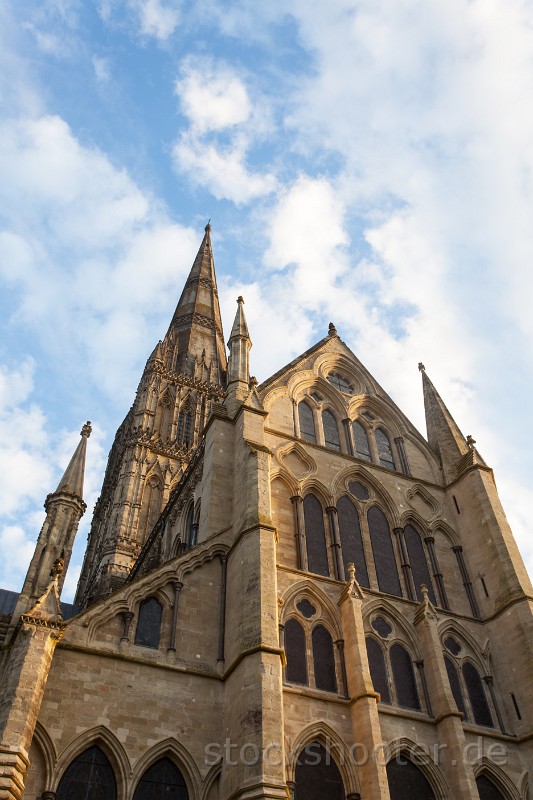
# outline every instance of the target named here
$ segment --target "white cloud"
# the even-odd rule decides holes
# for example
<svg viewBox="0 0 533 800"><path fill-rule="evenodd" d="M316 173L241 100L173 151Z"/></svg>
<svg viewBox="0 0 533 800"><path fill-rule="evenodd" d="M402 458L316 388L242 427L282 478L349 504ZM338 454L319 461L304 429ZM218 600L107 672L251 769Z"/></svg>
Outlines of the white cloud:
<svg viewBox="0 0 533 800"><path fill-rule="evenodd" d="M92 64L97 82L103 85L107 84L111 79L111 70L110 59L94 55L92 58Z"/></svg>
<svg viewBox="0 0 533 800"><path fill-rule="evenodd" d="M245 122L251 117L252 107L245 84L235 72L224 65L216 65L210 60L188 59L182 66L181 75L175 86L176 92L180 99L182 111L190 120L194 131L201 134L211 131L222 130Z"/></svg>
<svg viewBox="0 0 533 800"><path fill-rule="evenodd" d="M175 31L180 21L181 0L168 0L164 2L160 0L101 0L98 4L98 10L103 20L108 24L119 20L121 24L125 16L135 24L135 32L144 37L152 37L162 42L167 41Z"/></svg>

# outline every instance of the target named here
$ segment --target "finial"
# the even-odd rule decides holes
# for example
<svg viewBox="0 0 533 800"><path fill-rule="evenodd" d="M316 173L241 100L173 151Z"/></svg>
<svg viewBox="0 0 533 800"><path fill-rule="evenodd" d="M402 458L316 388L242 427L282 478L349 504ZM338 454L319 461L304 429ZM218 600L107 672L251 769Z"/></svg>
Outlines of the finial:
<svg viewBox="0 0 533 800"><path fill-rule="evenodd" d="M209 219L205 227L205 233L209 233L211 230L211 219Z"/></svg>
<svg viewBox="0 0 533 800"><path fill-rule="evenodd" d="M335 326L333 322L331 322L329 323L328 334L329 336L333 336L337 335L337 331Z"/></svg>
<svg viewBox="0 0 533 800"><path fill-rule="evenodd" d="M258 384L257 378L254 376L250 376L249 382L249 386L250 390L251 390L255 389Z"/></svg>
<svg viewBox="0 0 533 800"><path fill-rule="evenodd" d="M473 450L475 447L476 441L471 435L467 435L466 439L466 443L470 450Z"/></svg>
<svg viewBox="0 0 533 800"><path fill-rule="evenodd" d="M240 304L244 304L244 300L241 294L237 299L237 303Z"/></svg>
<svg viewBox="0 0 533 800"><path fill-rule="evenodd" d="M50 572L50 577L55 578L61 576L63 572L64 568L64 560L62 557L58 557L54 562Z"/></svg>
<svg viewBox="0 0 533 800"><path fill-rule="evenodd" d="M427 585L421 583L420 588L424 603L428 603L429 601L429 593Z"/></svg>
<svg viewBox="0 0 533 800"><path fill-rule="evenodd" d="M347 566L349 577L350 582L356 581L355 580L356 570L355 565L353 562L349 562Z"/></svg>
<svg viewBox="0 0 533 800"><path fill-rule="evenodd" d="M418 368L420 372L425 372L425 365L421 362L418 363Z"/></svg>
<svg viewBox="0 0 533 800"><path fill-rule="evenodd" d="M83 426L81 430L80 435L86 438L89 438L91 434L92 430L91 422L87 421Z"/></svg>

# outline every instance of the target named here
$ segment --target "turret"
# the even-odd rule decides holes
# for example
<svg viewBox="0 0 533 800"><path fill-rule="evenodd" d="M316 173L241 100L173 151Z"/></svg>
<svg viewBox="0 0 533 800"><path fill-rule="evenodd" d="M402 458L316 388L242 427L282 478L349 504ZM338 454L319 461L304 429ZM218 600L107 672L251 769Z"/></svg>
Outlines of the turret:
<svg viewBox="0 0 533 800"><path fill-rule="evenodd" d="M228 346L230 353L228 362L226 406L231 415L237 408L246 398L250 391L249 351L252 345L243 309L244 301L240 295L237 300L238 307L228 342Z"/></svg>

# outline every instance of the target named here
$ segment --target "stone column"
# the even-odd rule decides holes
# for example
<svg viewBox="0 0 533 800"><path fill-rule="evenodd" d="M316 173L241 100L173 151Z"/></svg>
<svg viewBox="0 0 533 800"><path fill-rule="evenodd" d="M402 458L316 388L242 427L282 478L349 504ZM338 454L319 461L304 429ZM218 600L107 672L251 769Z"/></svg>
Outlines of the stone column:
<svg viewBox="0 0 533 800"><path fill-rule="evenodd" d="M293 398L292 402L293 412L293 416L294 436L298 438L300 437L299 419L298 414L297 402Z"/></svg>
<svg viewBox="0 0 533 800"><path fill-rule="evenodd" d="M348 417L342 420L342 422L344 427L346 439L348 446L348 451L351 456L355 455L354 454L354 449L352 436L351 421Z"/></svg>
<svg viewBox="0 0 533 800"><path fill-rule="evenodd" d="M174 594L174 598L169 646L167 652L175 653L176 649L175 645L176 641L176 629L178 613L179 596L184 584L180 581L173 581Z"/></svg>
<svg viewBox="0 0 533 800"><path fill-rule="evenodd" d="M412 575L412 570L410 565L405 541L403 528L400 527L392 529L397 538L399 554L400 554L402 571L409 599L416 600L417 598L416 592Z"/></svg>
<svg viewBox="0 0 533 800"><path fill-rule="evenodd" d="M303 508L303 499L300 495L296 495L290 498L294 508L295 528L295 536L297 560L297 568L304 571L308 570L306 546L305 543L305 522Z"/></svg>
<svg viewBox="0 0 533 800"><path fill-rule="evenodd" d="M462 724L462 713L458 711L451 689L448 677L441 644L437 629L437 614L429 598L427 587L422 586L424 600L417 609L414 621L423 654L428 693L431 698L439 740L439 765L447 777L451 791L451 796L465 800L479 800L473 769L464 759L466 742Z"/></svg>
<svg viewBox="0 0 533 800"><path fill-rule="evenodd" d="M362 612L363 593L355 578L355 568L353 564L348 564L350 579L339 602L346 646L350 656L346 664L347 678L353 739L352 744L357 745L356 753L362 764L357 768L361 779L361 795L367 800L390 800L386 770L381 758L382 748L382 738L377 705L380 695L374 691L369 668L365 640Z"/></svg>
<svg viewBox="0 0 533 800"><path fill-rule="evenodd" d="M328 506L326 510L328 517L330 532L331 547L333 555L333 561L336 580L344 581L344 569L342 553L341 549L340 536L338 524L337 508L334 506Z"/></svg>
<svg viewBox="0 0 533 800"><path fill-rule="evenodd" d="M132 621L134 617L134 613L130 611L122 612L121 614L123 622L123 631L121 639L121 643L129 643L129 632Z"/></svg>

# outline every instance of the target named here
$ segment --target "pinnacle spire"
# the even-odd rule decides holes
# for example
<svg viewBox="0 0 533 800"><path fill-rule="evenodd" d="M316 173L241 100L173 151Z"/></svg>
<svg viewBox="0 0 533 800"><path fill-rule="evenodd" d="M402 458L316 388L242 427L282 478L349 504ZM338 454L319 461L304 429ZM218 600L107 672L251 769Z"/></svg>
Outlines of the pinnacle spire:
<svg viewBox="0 0 533 800"><path fill-rule="evenodd" d="M83 490L87 441L92 431L91 424L88 420L83 426L80 433L81 439L62 477L54 494L63 493L73 494L83 500Z"/></svg>
<svg viewBox="0 0 533 800"><path fill-rule="evenodd" d="M205 350L204 362L211 364L211 382L223 386L227 366L211 239L211 226L209 221L205 227L204 236L181 295L164 342L173 363L166 366L185 374L193 374L195 365L202 361L202 355Z"/></svg>
<svg viewBox="0 0 533 800"><path fill-rule="evenodd" d="M228 346L231 347L231 342L233 338L238 337L249 338L249 333L243 307L244 303L244 298L240 295L237 299L238 307L228 342Z"/></svg>
<svg viewBox="0 0 533 800"><path fill-rule="evenodd" d="M427 374L423 364L419 363L418 367L422 374L425 412L428 442L434 451L440 457L447 479L455 476L460 460L470 451L465 438Z"/></svg>

